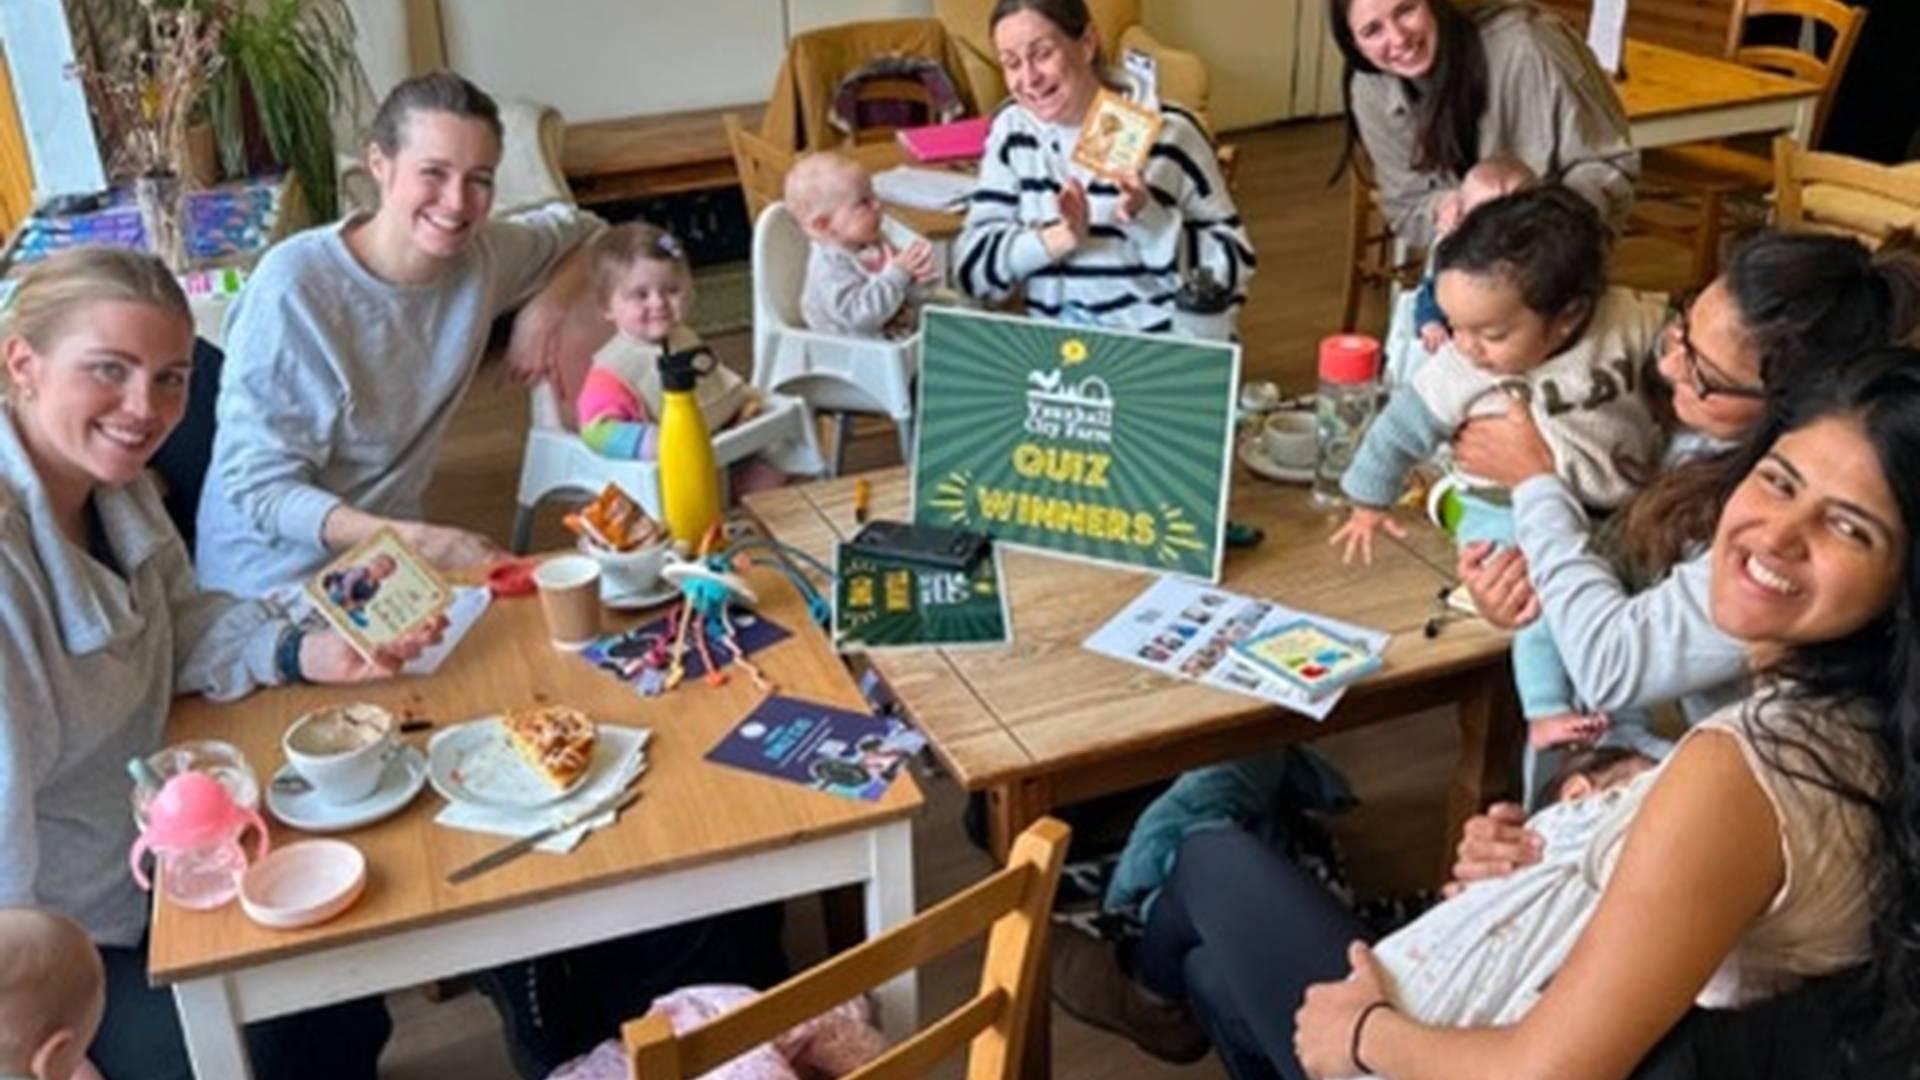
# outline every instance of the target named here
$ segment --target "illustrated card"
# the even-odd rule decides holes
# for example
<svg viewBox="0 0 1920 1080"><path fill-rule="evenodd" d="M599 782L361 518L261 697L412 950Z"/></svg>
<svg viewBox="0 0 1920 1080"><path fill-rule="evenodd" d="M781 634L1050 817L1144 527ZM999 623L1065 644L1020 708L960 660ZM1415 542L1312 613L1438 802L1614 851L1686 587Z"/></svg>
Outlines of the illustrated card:
<svg viewBox="0 0 1920 1080"><path fill-rule="evenodd" d="M908 760L926 746L926 737L899 718L862 714L806 700L777 696L764 700L706 756L709 761L762 774L845 797L874 801L880 799Z"/></svg>
<svg viewBox="0 0 1920 1080"><path fill-rule="evenodd" d="M306 591L317 610L364 656L371 659L379 649L405 637L447 609L452 600L452 591L438 573L390 528L382 529L332 562L307 582Z"/></svg>
<svg viewBox="0 0 1920 1080"><path fill-rule="evenodd" d="M832 640L841 651L912 646L1005 644L1009 639L1009 621L998 550L992 549L965 572L878 555L843 544L838 546Z"/></svg>
<svg viewBox="0 0 1920 1080"><path fill-rule="evenodd" d="M1074 162L1105 177L1143 170L1162 123L1159 111L1136 104L1109 90L1102 89L1095 97L1080 130L1072 156Z"/></svg>
<svg viewBox="0 0 1920 1080"><path fill-rule="evenodd" d="M1264 670L1285 679L1316 698L1379 668L1382 661L1361 643L1342 638L1309 619L1301 618L1235 644L1235 651Z"/></svg>

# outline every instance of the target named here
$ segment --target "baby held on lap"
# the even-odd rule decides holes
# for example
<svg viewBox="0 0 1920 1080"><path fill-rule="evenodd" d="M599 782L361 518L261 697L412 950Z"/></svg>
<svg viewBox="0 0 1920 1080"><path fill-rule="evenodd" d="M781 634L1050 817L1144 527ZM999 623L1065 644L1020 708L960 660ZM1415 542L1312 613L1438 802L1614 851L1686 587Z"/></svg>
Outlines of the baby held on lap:
<svg viewBox="0 0 1920 1080"><path fill-rule="evenodd" d="M0 1077L45 1080L98 1080L98 1074L84 1057L104 1012L104 979L99 955L83 928L63 915L34 908L0 909Z"/></svg>
<svg viewBox="0 0 1920 1080"><path fill-rule="evenodd" d="M897 250L883 238L883 216L866 170L854 160L829 151L806 154L788 171L784 192L785 204L811 241L801 308L808 327L820 332L863 337L906 337L917 325L921 289L937 280L938 270L930 243L920 238Z"/></svg>

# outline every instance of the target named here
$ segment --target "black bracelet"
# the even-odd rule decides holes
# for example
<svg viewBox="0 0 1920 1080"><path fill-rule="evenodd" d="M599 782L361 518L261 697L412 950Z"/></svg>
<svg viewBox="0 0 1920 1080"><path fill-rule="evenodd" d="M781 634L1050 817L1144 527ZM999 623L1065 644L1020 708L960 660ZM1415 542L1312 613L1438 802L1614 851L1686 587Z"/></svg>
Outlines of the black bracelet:
<svg viewBox="0 0 1920 1080"><path fill-rule="evenodd" d="M1360 1050L1365 1023L1378 1009L1393 1009L1392 1003L1384 998L1366 1005L1358 1015L1353 1025L1350 1049L1350 1058L1357 1069L1364 1074L1373 1075L1375 1071L1361 1061Z"/></svg>
<svg viewBox="0 0 1920 1080"><path fill-rule="evenodd" d="M290 623L281 632L275 647L275 669L283 685L295 685L307 682L300 665L300 654L306 631L296 623Z"/></svg>

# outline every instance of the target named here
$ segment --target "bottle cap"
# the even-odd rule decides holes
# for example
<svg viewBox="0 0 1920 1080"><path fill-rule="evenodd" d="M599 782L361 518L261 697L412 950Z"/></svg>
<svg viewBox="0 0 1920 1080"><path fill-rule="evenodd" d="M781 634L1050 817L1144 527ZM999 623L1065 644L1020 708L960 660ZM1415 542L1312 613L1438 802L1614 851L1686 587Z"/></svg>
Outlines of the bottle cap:
<svg viewBox="0 0 1920 1080"><path fill-rule="evenodd" d="M1323 338L1320 344L1318 358L1318 377L1325 382L1341 385L1361 384L1373 381L1378 375L1381 346L1375 338L1361 334L1336 334Z"/></svg>
<svg viewBox="0 0 1920 1080"><path fill-rule="evenodd" d="M659 359L662 391L690 391L695 389L697 380L703 369L698 364L699 357L711 355L703 345L680 351L663 351Z"/></svg>

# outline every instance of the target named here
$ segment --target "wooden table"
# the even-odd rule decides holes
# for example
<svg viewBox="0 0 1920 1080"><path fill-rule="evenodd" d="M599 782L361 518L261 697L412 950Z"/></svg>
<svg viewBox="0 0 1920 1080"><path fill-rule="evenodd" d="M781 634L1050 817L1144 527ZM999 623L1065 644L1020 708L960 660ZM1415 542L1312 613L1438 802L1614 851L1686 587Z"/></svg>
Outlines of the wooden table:
<svg viewBox="0 0 1920 1080"><path fill-rule="evenodd" d="M1642 149L1753 134L1786 133L1805 144L1809 138L1821 88L1814 83L1764 72L1730 61L1627 38L1623 51L1625 77L1616 84L1627 114L1635 147Z"/></svg>
<svg viewBox="0 0 1920 1080"><path fill-rule="evenodd" d="M1449 808L1456 826L1493 795L1507 791L1521 736L1507 662L1507 638L1477 620L1455 621L1433 640L1420 633L1454 561L1450 542L1430 525L1409 523L1410 540L1382 544L1371 567L1345 567L1327 540L1339 517L1313 508L1304 488L1274 484L1239 472L1234 483L1232 517L1267 531L1261 546L1228 554L1224 587L1393 633L1383 672L1356 685L1324 724L1248 697L1176 680L1086 650L1079 643L1149 585L1150 575L1010 549L1003 553L1014 640L1006 647L880 651L866 655L965 789L987 793L994 845L1001 854L1019 831L1050 809L1177 774L1191 767L1448 703L1457 704L1464 744ZM854 480L839 479L749 495L745 505L771 534L830 562L836 541L851 534ZM904 468L871 474L873 516L901 520L908 517L909 485Z"/></svg>
<svg viewBox="0 0 1920 1080"><path fill-rule="evenodd" d="M264 692L229 706L183 699L169 722L168 740L221 737L243 748L263 782L282 762L277 740L293 717L327 702L361 699L449 723L539 701L574 703L604 721L652 727L645 797L614 826L592 833L569 855L532 854L459 886L447 885L446 873L507 842L504 838L433 825L443 800L428 792L394 818L347 835L369 858L370 883L356 906L332 922L302 931L271 931L250 923L236 904L205 914L158 903L151 934L150 972L156 983L172 983L196 1075L241 1080L249 1076L241 1024L748 906L848 885L864 887L866 930L874 934L913 915L911 823L922 797L912 777L903 775L877 804L845 799L703 761L704 756L761 696L744 673L717 688L694 681L661 698L646 699L580 660L553 652L536 601L497 601L437 675L348 689L305 687ZM796 633L755 657L783 693L863 709L860 693L783 578L758 569L752 574L769 616ZM916 985L910 975L883 988L883 1017L891 1034L909 1032L916 1021ZM276 846L298 839L297 832L275 825Z"/></svg>

